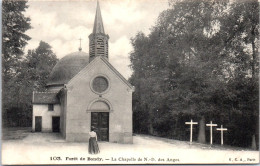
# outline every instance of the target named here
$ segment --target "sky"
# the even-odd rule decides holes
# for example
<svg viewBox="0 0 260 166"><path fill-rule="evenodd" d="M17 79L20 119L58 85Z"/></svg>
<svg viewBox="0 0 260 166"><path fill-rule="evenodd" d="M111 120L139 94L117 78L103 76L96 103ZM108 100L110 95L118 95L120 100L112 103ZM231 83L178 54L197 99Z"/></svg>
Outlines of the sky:
<svg viewBox="0 0 260 166"><path fill-rule="evenodd" d="M60 59L70 53L78 51L79 45L79 39L82 38L82 51L89 53L89 47L88 49L89 42L88 37L91 33L93 29L94 20L97 2L96 0L69 0L65 1L57 0L50 1L29 0L28 4L29 6L25 13L25 15L31 18L31 24L32 28L25 33L32 38L28 43L24 51L37 48L41 40L51 45L52 49L58 58ZM144 32L146 35L149 34L150 28L155 25L157 19L160 13L168 8L168 0L99 0L105 31L105 33L109 35L109 62L127 79L131 76L132 72L129 66L130 64L130 58L129 60L130 53L133 49L129 40L136 35L140 31Z"/></svg>

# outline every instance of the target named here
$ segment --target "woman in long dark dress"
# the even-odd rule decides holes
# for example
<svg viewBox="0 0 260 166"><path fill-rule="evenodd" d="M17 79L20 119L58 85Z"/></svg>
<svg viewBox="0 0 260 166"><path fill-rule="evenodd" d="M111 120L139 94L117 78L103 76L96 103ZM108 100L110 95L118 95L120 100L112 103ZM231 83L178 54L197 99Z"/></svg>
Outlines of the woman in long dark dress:
<svg viewBox="0 0 260 166"><path fill-rule="evenodd" d="M93 127L91 127L91 132L89 132L90 137L89 140L89 146L88 148L89 154L96 154L100 152L99 149L97 142L97 136L96 132L95 132Z"/></svg>

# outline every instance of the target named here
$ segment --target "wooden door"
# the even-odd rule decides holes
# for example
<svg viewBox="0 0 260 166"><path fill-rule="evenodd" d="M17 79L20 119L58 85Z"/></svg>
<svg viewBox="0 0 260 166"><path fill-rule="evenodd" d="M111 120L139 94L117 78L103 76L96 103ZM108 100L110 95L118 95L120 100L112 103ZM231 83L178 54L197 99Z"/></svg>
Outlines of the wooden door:
<svg viewBox="0 0 260 166"><path fill-rule="evenodd" d="M55 132L60 132L60 117L56 117L54 115L52 118L52 131Z"/></svg>
<svg viewBox="0 0 260 166"><path fill-rule="evenodd" d="M40 116L35 116L35 132L41 132L42 130L42 117Z"/></svg>
<svg viewBox="0 0 260 166"><path fill-rule="evenodd" d="M91 127L92 125L95 129L96 134L97 133L98 140L101 141L109 141L109 113L107 112L92 112L91 115Z"/></svg>

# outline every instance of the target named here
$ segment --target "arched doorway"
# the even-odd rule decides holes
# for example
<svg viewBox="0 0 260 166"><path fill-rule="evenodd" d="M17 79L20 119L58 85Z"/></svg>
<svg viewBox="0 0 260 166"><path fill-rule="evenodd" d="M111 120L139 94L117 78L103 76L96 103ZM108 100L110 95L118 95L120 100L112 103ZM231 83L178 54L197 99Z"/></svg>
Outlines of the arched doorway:
<svg viewBox="0 0 260 166"><path fill-rule="evenodd" d="M97 133L98 141L109 141L109 112L110 108L108 104L104 101L96 101L92 103L90 108L91 114L91 127L94 127L95 132Z"/></svg>

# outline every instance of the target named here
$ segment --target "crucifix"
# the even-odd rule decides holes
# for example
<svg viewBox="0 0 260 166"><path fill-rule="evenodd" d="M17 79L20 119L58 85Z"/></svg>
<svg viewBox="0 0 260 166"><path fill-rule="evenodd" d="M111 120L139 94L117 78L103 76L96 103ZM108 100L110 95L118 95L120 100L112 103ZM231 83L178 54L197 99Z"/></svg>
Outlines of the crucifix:
<svg viewBox="0 0 260 166"><path fill-rule="evenodd" d="M185 122L185 124L190 125L190 145L192 142L192 133L193 125L195 125L199 123L197 122L193 122L192 118L190 122Z"/></svg>
<svg viewBox="0 0 260 166"><path fill-rule="evenodd" d="M79 41L80 39L80 44L79 51L81 51L82 50L81 45L81 41L82 39L80 37Z"/></svg>
<svg viewBox="0 0 260 166"><path fill-rule="evenodd" d="M217 124L212 124L212 121L210 121L210 124L207 124L205 125L210 127L210 143L212 146L213 139L213 135L212 137L213 132L212 128L214 127L212 126L217 126Z"/></svg>
<svg viewBox="0 0 260 166"><path fill-rule="evenodd" d="M223 131L227 131L227 128L223 128L223 125L221 125L221 128L217 128L217 130L221 131L221 146L223 146Z"/></svg>

